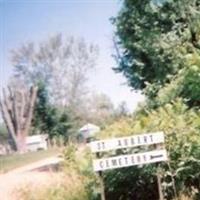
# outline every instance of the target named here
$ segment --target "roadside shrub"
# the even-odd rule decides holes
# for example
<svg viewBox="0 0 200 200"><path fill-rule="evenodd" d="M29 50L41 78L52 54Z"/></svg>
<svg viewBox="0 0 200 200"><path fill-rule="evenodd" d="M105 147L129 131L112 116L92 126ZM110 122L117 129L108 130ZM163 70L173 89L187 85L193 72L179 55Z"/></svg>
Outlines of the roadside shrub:
<svg viewBox="0 0 200 200"><path fill-rule="evenodd" d="M198 110L190 109L178 98L175 102L163 106L153 110L143 110L132 117L123 118L104 129L98 136L99 139L116 137L160 131L165 132L165 146L168 152L169 156L168 162L157 164L144 165L105 171L103 175L105 185L106 199L111 200L158 200L158 194L156 174L158 169L162 179L162 186L165 198L168 200L174 200L177 194L179 200L200 200L200 114ZM66 177L59 184L46 189L42 189L37 192L26 192L28 197L21 200L41 200L45 199L52 200L99 200L99 181L92 168L92 155L90 151L87 147L69 143L65 149L64 154L63 170Z"/></svg>
<svg viewBox="0 0 200 200"><path fill-rule="evenodd" d="M42 185L37 187L33 186L26 186L20 189L18 193L18 196L20 200L85 200L89 199L89 197L84 187L84 181L83 177L77 175L74 171L70 171L70 174L60 176L58 180L46 186Z"/></svg>
<svg viewBox="0 0 200 200"><path fill-rule="evenodd" d="M71 171L74 171L81 176L84 180L83 186L88 196L88 198L84 200L94 200L98 199L99 193L99 182L98 178L94 172L92 166L92 155L88 147L86 146L79 146L73 143L69 143L65 149L64 154L64 160L65 160L63 164L65 174L67 173L71 173Z"/></svg>
<svg viewBox="0 0 200 200"><path fill-rule="evenodd" d="M56 175L52 178L56 180L52 183L46 186L37 187L27 186L20 188L19 193L19 199L22 200L81 200L94 200L98 199L98 180L93 172L92 168L91 159L91 154L87 147L79 147L73 143L69 143L65 149L63 154L64 158L64 162L61 165L62 172L58 173L56 179Z"/></svg>
<svg viewBox="0 0 200 200"><path fill-rule="evenodd" d="M166 199L173 199L176 193L182 193L188 196L193 195L193 199L200 199L200 129L200 114L198 110L190 109L178 98L174 103L165 105L155 110L148 110L138 113L134 117L120 120L112 125L108 127L99 134L99 138L109 138L150 132L163 131L165 134L165 145L169 155L169 162L159 164L159 170L162 176L162 184L164 193ZM137 200L158 199L157 185L155 173L157 169L156 164L151 164L151 165L132 167L122 169L112 170L104 172L104 176L106 187L106 194L108 199L117 200Z"/></svg>

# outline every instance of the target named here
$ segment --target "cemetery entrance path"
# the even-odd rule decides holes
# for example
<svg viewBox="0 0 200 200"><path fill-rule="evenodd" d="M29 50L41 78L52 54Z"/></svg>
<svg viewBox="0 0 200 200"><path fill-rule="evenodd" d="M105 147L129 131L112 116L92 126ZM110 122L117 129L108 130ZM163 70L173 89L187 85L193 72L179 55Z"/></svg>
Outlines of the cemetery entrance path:
<svg viewBox="0 0 200 200"><path fill-rule="evenodd" d="M56 177L58 177L58 172L55 172L55 169L59 162L63 159L55 156L53 157L45 158L45 159L38 161L8 172L4 174L0 174L0 199L5 200L18 200L17 195L17 191L21 188L25 187L46 186L50 184L54 181L56 181Z"/></svg>

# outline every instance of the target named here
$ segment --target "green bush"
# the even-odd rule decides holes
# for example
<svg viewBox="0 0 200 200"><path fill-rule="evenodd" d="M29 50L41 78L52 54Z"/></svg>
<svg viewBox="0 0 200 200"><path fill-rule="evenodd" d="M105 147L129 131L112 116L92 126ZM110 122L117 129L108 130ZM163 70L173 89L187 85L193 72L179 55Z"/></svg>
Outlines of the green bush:
<svg viewBox="0 0 200 200"><path fill-rule="evenodd" d="M108 138L128 135L159 131L163 131L165 134L166 145L169 155L169 162L165 163L161 163L159 168L162 175L162 184L166 199L172 199L175 195L174 187L173 183L175 183L175 188L178 194L183 193L189 195L192 193L196 199L200 199L200 175L199 171L200 167L200 112L189 108L178 98L174 103L165 105L155 110L139 112L134 117L120 120L107 128L99 134L99 138ZM158 199L157 186L155 172L156 174L156 164L153 164L141 167L140 166L108 171L104 173L104 175L106 186L106 194L108 199L117 200L129 200L133 199L135 200Z"/></svg>
<svg viewBox="0 0 200 200"><path fill-rule="evenodd" d="M6 127L6 125L5 124L0 122L0 144L3 143L7 143L8 137L8 133Z"/></svg>
<svg viewBox="0 0 200 200"><path fill-rule="evenodd" d="M85 180L83 184L83 186L88 196L88 198L84 200L94 200L98 199L99 195L99 189L98 191L99 181L96 175L93 170L92 165L92 155L88 147L75 145L74 143L69 143L65 149L64 154L64 169L65 173L70 173L71 171L75 171L77 175L78 174Z"/></svg>
<svg viewBox="0 0 200 200"><path fill-rule="evenodd" d="M106 128L99 135L99 139L101 139L160 131L165 132L165 145L169 155L169 161L158 164L153 164L142 166L136 166L125 168L110 170L103 172L103 176L105 185L106 199L111 200L155 200L159 198L158 194L156 174L158 169L162 179L162 186L165 197L168 200L175 199L176 194L182 199L188 199L187 196L194 200L200 199L200 115L199 111L187 107L180 98L174 102L163 106L153 110L144 110L139 111L132 117L126 117L119 120ZM70 143L65 147L63 169L66 178L64 180L70 180L70 184L64 181L57 187L52 187L37 193L37 198L30 197L34 194L30 192L28 198L22 200L41 200L40 196L45 197L45 195L51 200L65 200L95 200L100 199L99 192L99 181L92 168L92 155L89 149L84 146L80 146Z"/></svg>
<svg viewBox="0 0 200 200"><path fill-rule="evenodd" d="M22 200L47 200L45 199L52 200L94 200L98 199L98 192L97 188L98 184L98 180L93 172L91 162L91 155L90 151L86 148L78 148L78 146L70 142L65 149L63 154L64 156L64 161L61 166L62 172L53 175L55 176L55 181L51 181L53 182L48 184L50 185L34 188L36 187L28 186L22 187L19 191L19 199Z"/></svg>

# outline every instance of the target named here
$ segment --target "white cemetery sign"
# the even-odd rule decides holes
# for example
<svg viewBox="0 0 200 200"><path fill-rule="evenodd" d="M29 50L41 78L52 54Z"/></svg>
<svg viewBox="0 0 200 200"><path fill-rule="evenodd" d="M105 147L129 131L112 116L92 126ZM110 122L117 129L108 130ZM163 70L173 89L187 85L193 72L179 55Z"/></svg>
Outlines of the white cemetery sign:
<svg viewBox="0 0 200 200"><path fill-rule="evenodd" d="M163 132L156 132L158 133L153 133L137 135L133 136L111 139L96 141L90 143L90 147L92 152L100 152L118 149L134 147L145 145L150 145L155 144L164 143L164 136Z"/></svg>
<svg viewBox="0 0 200 200"><path fill-rule="evenodd" d="M154 163L163 161L167 161L167 151L164 149L161 150L147 151L148 152L118 156L106 158L96 159L93 162L94 171L103 171L108 169L112 169L137 165L140 165ZM159 132L155 133L151 133L132 136L105 140L95 141L94 141L89 144L92 152L100 152L119 149L135 147L147 145L159 144L164 143L164 133L162 132Z"/></svg>
<svg viewBox="0 0 200 200"><path fill-rule="evenodd" d="M167 161L167 151L164 149L155 150L139 153L122 155L118 156L115 156L107 158L99 158L100 152L101 152L126 148L136 147L140 146L153 145L158 146L156 145L164 143L164 133L162 132L159 132L155 133L151 133L145 134L119 138L104 140L96 141L92 142L89 144L92 152L96 153L99 159L95 159L93 162L93 167L95 172L96 171L99 175L101 187L101 200L105 200L105 193L103 180L102 175L102 171L106 170L132 166L137 165L141 165L160 162L163 161ZM161 181L159 173L157 173L158 187L159 194L160 200L164 200L163 195L160 179Z"/></svg>
<svg viewBox="0 0 200 200"><path fill-rule="evenodd" d="M147 164L159 162L168 160L167 159L167 154L166 150L153 150L155 151L150 151L143 153L131 154L120 156L111 157L107 158L98 159L94 160L93 165L94 171L103 171L108 169L112 169L124 167L128 167L130 166Z"/></svg>

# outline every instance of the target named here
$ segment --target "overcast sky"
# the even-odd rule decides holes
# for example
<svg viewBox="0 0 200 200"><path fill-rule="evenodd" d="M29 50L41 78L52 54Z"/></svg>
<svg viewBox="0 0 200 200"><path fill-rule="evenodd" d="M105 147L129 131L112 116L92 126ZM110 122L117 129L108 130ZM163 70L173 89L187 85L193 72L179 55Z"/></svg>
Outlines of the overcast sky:
<svg viewBox="0 0 200 200"><path fill-rule="evenodd" d="M114 29L109 19L113 16L116 16L120 8L120 1L116 0L0 0L0 70L0 88L6 85L13 69L9 61L10 54L10 50L19 47L20 45L29 41L41 41L48 37L57 33L61 33L64 35L72 35L76 37L84 37L86 41L94 43L98 45L100 49L100 53L96 70L91 73L88 85L91 90L107 94L111 98L112 102L116 105L122 101L126 101L130 110L134 110L138 102L144 98L141 95L130 90L125 83L126 79L119 74L113 72L112 67L117 66L111 55L113 54L112 41L112 37Z"/></svg>

